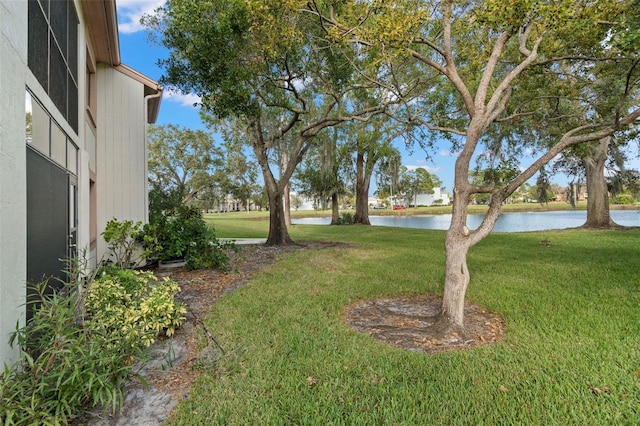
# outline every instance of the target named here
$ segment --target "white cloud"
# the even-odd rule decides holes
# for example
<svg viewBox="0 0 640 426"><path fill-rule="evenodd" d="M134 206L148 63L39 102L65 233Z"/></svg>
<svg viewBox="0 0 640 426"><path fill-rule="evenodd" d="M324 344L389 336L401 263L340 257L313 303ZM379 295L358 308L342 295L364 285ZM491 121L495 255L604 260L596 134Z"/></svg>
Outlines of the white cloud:
<svg viewBox="0 0 640 426"><path fill-rule="evenodd" d="M134 33L145 29L140 23L140 18L145 14L152 14L157 7L162 6L165 2L165 0L117 0L118 27L120 32L127 34Z"/></svg>
<svg viewBox="0 0 640 426"><path fill-rule="evenodd" d="M415 170L419 168L425 169L428 172L433 174L442 170L440 167L432 167L417 165L406 165L405 167L409 170Z"/></svg>
<svg viewBox="0 0 640 426"><path fill-rule="evenodd" d="M197 102L197 104L201 103L201 98L193 93L185 94L175 90L168 89L163 92L163 100L167 100L173 102L178 103L183 106L193 107Z"/></svg>
<svg viewBox="0 0 640 426"><path fill-rule="evenodd" d="M442 149L444 150L440 150L439 155L445 157L454 157L460 154L458 153L460 152L454 152L446 150Z"/></svg>

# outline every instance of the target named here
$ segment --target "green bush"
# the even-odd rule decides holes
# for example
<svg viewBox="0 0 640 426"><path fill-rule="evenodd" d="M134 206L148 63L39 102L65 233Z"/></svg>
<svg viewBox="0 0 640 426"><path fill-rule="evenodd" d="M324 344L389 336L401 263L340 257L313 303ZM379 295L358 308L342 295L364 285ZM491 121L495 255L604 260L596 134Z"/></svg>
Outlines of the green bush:
<svg viewBox="0 0 640 426"><path fill-rule="evenodd" d="M618 194L615 198L614 196L613 203L616 204L633 204L634 200L632 195L630 194L625 193L621 194Z"/></svg>
<svg viewBox="0 0 640 426"><path fill-rule="evenodd" d="M142 222L134 222L129 220L121 222L114 218L108 222L102 235L107 244L109 251L109 260L117 266L121 268L128 268L136 266L141 256L136 253L140 252L137 239L139 239L142 231Z"/></svg>
<svg viewBox="0 0 640 426"><path fill-rule="evenodd" d="M338 225L350 225L354 224L355 220L355 216L350 212L342 212L337 222Z"/></svg>
<svg viewBox="0 0 640 426"><path fill-rule="evenodd" d="M114 410L123 403L124 382L134 375L131 357L140 357L141 353L121 350L119 336L100 330L96 327L84 327L80 313L78 295L74 288L67 287L61 292L47 292L45 282L36 286L36 292L40 295L39 306L34 315L24 327L18 329L11 338L10 343L20 345L23 357L11 367L6 367L0 381L2 389L2 399L0 403L0 423L7 425L36 424L65 424L83 409L101 406Z"/></svg>
<svg viewBox="0 0 640 426"><path fill-rule="evenodd" d="M150 272L110 268L94 280L87 295L86 311L90 319L88 327L97 331L121 335L118 344L124 343L126 347L136 351L152 344L161 332L165 332L167 336L172 336L176 328L185 320L186 309L184 304L174 301L175 294L180 291L178 284L168 278L160 281Z"/></svg>
<svg viewBox="0 0 640 426"><path fill-rule="evenodd" d="M221 243L216 239L214 230L209 228L204 220L200 211L196 208L181 205L160 214L153 214L150 223L144 226L142 242L150 257L165 261L180 259L185 259L187 269L210 268L228 270L228 260L227 249L235 246L231 243Z"/></svg>
<svg viewBox="0 0 640 426"><path fill-rule="evenodd" d="M144 360L145 349L163 331L169 336L184 319L185 305L174 301L174 296L179 289L176 283L170 280L158 281L151 273L109 268L105 273L84 288L79 279L52 293L47 281L36 285L33 293L37 295L37 307L32 318L11 336L10 344L22 348L22 358L0 374L0 425L43 424L66 424L83 411L98 406L113 412L123 403L125 382L135 376L135 361Z"/></svg>

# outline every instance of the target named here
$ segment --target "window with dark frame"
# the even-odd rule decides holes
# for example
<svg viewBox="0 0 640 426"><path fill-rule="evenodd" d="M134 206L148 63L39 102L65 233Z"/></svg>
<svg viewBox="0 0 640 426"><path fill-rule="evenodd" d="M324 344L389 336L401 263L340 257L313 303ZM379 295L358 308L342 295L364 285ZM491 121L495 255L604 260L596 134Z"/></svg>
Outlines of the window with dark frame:
<svg viewBox="0 0 640 426"><path fill-rule="evenodd" d="M78 134L78 20L74 4L70 1L28 0L28 51L27 60L29 68L73 130Z"/></svg>
<svg viewBox="0 0 640 426"><path fill-rule="evenodd" d="M27 145L69 172L72 175L78 175L78 148L73 141L62 129L50 115L36 98L27 90L25 94L25 116L26 138Z"/></svg>

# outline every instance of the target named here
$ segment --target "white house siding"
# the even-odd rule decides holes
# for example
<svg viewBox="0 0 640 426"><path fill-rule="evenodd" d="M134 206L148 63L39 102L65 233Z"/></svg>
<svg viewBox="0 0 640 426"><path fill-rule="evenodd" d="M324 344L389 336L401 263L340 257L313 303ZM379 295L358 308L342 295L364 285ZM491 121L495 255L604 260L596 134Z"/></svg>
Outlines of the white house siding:
<svg viewBox="0 0 640 426"><path fill-rule="evenodd" d="M25 124L25 70L27 66L27 35L25 29L27 18L27 3L9 0L0 0L0 71L0 150L0 366L11 363L19 354L18 348L10 348L8 341L10 333L15 331L16 321L24 324L25 312L24 306L26 273L26 170Z"/></svg>
<svg viewBox="0 0 640 426"><path fill-rule="evenodd" d="M426 194L422 193L417 195L415 199L410 199L409 201L412 206L414 203L418 206L429 206L433 205L435 200L442 200L441 205L446 205L450 204L450 200L448 194L442 192L440 188L434 188L432 194Z"/></svg>
<svg viewBox="0 0 640 426"><path fill-rule="evenodd" d="M108 221L114 218L120 220L147 221L148 211L147 205L146 124L144 94L144 85L137 81L106 65L97 64L97 89L98 93L96 150L97 232L102 234ZM106 252L106 244L102 238L98 237L97 245L98 259Z"/></svg>

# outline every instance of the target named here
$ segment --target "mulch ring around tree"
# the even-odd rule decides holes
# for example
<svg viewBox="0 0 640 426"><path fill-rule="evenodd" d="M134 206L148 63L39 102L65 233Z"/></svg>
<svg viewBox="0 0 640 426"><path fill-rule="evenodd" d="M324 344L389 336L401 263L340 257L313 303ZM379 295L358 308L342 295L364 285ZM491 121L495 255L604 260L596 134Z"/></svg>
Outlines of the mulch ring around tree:
<svg viewBox="0 0 640 426"><path fill-rule="evenodd" d="M356 302L345 309L345 321L355 330L365 333L382 342L403 349L431 354L444 351L467 349L472 347L494 343L502 339L505 328L503 320L498 316L475 304L467 302L464 309L464 333L452 331L444 334L434 327L441 309L442 297L430 294L411 297L384 298Z"/></svg>

